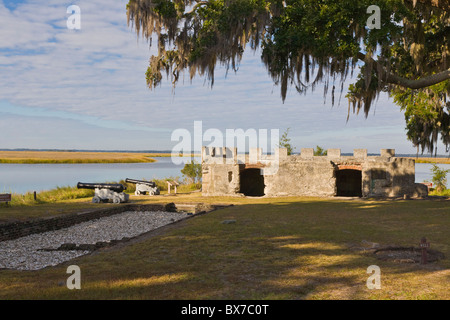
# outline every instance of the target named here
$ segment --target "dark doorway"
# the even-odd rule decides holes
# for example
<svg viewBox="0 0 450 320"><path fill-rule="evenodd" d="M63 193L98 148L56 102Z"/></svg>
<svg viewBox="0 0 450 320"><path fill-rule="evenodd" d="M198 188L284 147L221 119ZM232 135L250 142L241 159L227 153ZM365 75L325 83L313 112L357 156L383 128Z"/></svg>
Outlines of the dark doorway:
<svg viewBox="0 0 450 320"><path fill-rule="evenodd" d="M252 168L253 169L247 169L243 170L240 174L240 192L247 196L264 196L264 176L260 174L261 170Z"/></svg>
<svg viewBox="0 0 450 320"><path fill-rule="evenodd" d="M362 197L362 175L360 170L346 169L336 171L336 176L337 196L341 196Z"/></svg>

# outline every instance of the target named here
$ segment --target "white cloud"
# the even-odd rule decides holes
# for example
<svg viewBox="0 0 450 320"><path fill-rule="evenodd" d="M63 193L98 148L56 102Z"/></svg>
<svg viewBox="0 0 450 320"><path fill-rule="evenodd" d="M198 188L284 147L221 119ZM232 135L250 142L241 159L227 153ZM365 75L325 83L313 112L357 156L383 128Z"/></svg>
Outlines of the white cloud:
<svg viewBox="0 0 450 320"><path fill-rule="evenodd" d="M62 149L82 149L93 150L97 149L108 150L171 150L170 137L170 132L145 132L138 130L123 130L120 128L111 128L99 127L94 125L71 119L64 119L52 117L41 118L29 116L19 115L4 114L0 112L0 128L2 128L2 133L0 136L0 148L12 149L17 148ZM154 140L149 139L150 135Z"/></svg>
<svg viewBox="0 0 450 320"><path fill-rule="evenodd" d="M398 132L398 141L403 140L405 150L413 150L403 134L404 118L393 103L383 97L378 104L375 117L371 114L367 120L361 114L356 118L353 114L347 124L347 101L342 97L342 105L331 108L329 102L324 106L321 88L314 93L302 96L291 88L285 103L281 101L279 87L275 86L262 65L258 53L247 52L237 74L231 71L225 80L225 69L221 67L217 69L215 84L211 91L201 78L195 78L191 83L187 74L184 83L180 82L173 93L170 81L164 81L162 86L150 92L145 83L145 73L151 52L146 41L137 38L135 33L126 23L126 0L114 1L107 0L62 2L57 0L32 0L19 4L12 12L0 2L0 84L0 99L8 102L12 105L67 112L107 120L127 122L130 126L145 126L151 128L184 128L191 129L195 120L202 120L205 128L278 128L282 130L290 126L292 138L300 143L314 146L320 142L335 141L350 149L358 138L361 145L372 144L371 135L391 127L391 132ZM81 7L81 30L67 30L66 25L66 9L71 3ZM376 140L380 147L390 147L391 141ZM353 132L360 134L364 131L366 135L349 140ZM158 141L155 145L162 145L171 141ZM41 118L33 124L39 126L38 122L45 122ZM41 145L49 142L42 138Z"/></svg>

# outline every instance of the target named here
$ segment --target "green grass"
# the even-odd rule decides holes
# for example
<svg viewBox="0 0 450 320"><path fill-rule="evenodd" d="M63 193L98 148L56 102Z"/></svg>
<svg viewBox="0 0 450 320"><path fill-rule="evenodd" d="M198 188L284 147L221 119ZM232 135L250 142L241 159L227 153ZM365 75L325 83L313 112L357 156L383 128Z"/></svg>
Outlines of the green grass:
<svg viewBox="0 0 450 320"><path fill-rule="evenodd" d="M15 205L7 205L3 203L0 204L0 223L5 223L31 220L29 219L42 218L56 216L64 214L80 212L86 210L90 210L109 206L112 204L96 204L95 206L91 202L91 198L84 198L80 199L66 200L50 203L34 203L30 200L29 204Z"/></svg>
<svg viewBox="0 0 450 320"><path fill-rule="evenodd" d="M435 189L431 189L429 193L429 195L434 196L439 196L450 197L450 189L446 189L440 192L439 192L436 190Z"/></svg>
<svg viewBox="0 0 450 320"><path fill-rule="evenodd" d="M36 200L34 200L34 193L30 192L23 194L18 194L16 193L12 194L11 206L32 206L40 204L49 203L53 203L66 200L83 198L90 197L94 196L94 190L82 189L78 189L75 187L68 186L66 187L58 187L54 189L46 191L42 191L36 194Z"/></svg>
<svg viewBox="0 0 450 320"><path fill-rule="evenodd" d="M64 187L57 187L53 189L39 192L36 195L36 201L34 198L34 192L29 192L22 194L13 193L11 204L13 206L33 206L46 203L54 203L67 200L87 198L94 196L94 190L88 189L78 189L77 187L69 186ZM177 192L184 193L201 189L201 184L184 183L180 181L180 184L177 188ZM168 186L167 181L179 181L178 177L175 178L157 179L152 180L160 190L163 193L168 190ZM113 184L123 184L126 188L125 193L134 194L136 185L132 183L128 183L123 180L116 182L107 182Z"/></svg>
<svg viewBox="0 0 450 320"><path fill-rule="evenodd" d="M100 206L108 206L108 204L90 204L91 199L94 195L94 190L90 189L79 189L73 186L67 186L39 192L37 192L35 201L33 192L28 192L24 194L13 193L11 196L11 203L7 205L4 203L0 203L0 223L9 221L24 220L31 218L45 217L64 213L76 211L79 205L81 209L88 208L96 208ZM181 194L199 190L202 186L198 184L180 184L177 189L178 196ZM166 180L179 180L178 177L158 180L154 180L160 188L162 195L167 194L167 184ZM120 183L127 187L125 192L134 196L135 188L135 184L127 183L123 180L116 182L107 182L110 183ZM150 197L137 197L135 201L145 201ZM159 198L163 202L168 200L165 198Z"/></svg>
<svg viewBox="0 0 450 320"><path fill-rule="evenodd" d="M450 275L450 240L448 233L450 226L449 201L395 201L347 200L305 197L265 198L202 197L198 193L174 196L145 198L132 196L132 201L146 203L179 201L183 202L234 203L235 206L198 216L167 227L151 236L129 245L100 251L57 266L30 272L0 270L0 299L269 299L450 299L448 287ZM401 264L378 260L374 256L350 249L367 241L388 245L417 246L422 236L427 236L433 249L442 251L448 258L429 265ZM69 290L64 285L67 278L66 267L76 263L82 270L82 290ZM370 264L381 267L381 290L370 290L366 288L367 268ZM224 224L220 222L231 219L237 221L233 224ZM83 203L81 198L68 203ZM23 208L32 209L39 206Z"/></svg>

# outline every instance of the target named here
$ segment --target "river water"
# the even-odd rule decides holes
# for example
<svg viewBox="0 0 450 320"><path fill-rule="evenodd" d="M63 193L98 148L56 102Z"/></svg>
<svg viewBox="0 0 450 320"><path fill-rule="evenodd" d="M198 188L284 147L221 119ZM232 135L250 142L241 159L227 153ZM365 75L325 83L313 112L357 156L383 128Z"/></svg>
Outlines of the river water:
<svg viewBox="0 0 450 320"><path fill-rule="evenodd" d="M433 165L434 164L424 163L416 163L415 166L415 181L418 182L422 182L426 180L426 181L431 182L432 180L432 174L431 169ZM437 164L437 166L441 169L447 170L450 169L450 164ZM447 185L447 187L450 187L450 184L448 180ZM450 174L447 175L448 179L449 181L450 179Z"/></svg>
<svg viewBox="0 0 450 320"><path fill-rule="evenodd" d="M174 164L171 157L156 157L157 162L152 163L94 164L0 164L0 193L25 193L29 191L37 191L48 190L56 187L75 186L79 182L98 183L105 182L117 182L126 178L152 180L173 177L182 177L181 171L183 164L178 165ZM431 171L432 164L424 164L418 163L416 166L416 182L431 181L432 176ZM450 164L438 164L439 168L450 169ZM185 161L190 161L190 158L177 158ZM196 161L200 162L200 158L195 158Z"/></svg>
<svg viewBox="0 0 450 320"><path fill-rule="evenodd" d="M158 162L148 163L104 163L82 164L0 164L0 193L25 193L29 191L39 191L52 189L56 187L75 186L78 182L97 183L117 182L126 178L152 180L173 177L182 177L181 171L185 164L174 165L171 157L153 157ZM191 158L187 157L181 158L175 157L178 160L189 162ZM200 162L200 158L195 158L196 161Z"/></svg>

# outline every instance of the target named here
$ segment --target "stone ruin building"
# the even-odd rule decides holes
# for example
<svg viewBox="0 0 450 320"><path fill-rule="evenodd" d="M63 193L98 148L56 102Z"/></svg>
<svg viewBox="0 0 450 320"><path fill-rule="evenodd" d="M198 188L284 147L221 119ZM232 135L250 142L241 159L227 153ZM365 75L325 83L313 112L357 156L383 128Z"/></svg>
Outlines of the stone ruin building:
<svg viewBox="0 0 450 320"><path fill-rule="evenodd" d="M250 149L248 154L237 154L237 148L202 147L202 192L204 196L336 196L359 197L425 197L428 193L427 186L415 182L415 160L410 158L395 157L395 149L381 149L380 156L367 156L367 149L355 149L352 156L342 156L340 149L327 149L327 156L314 156L314 150L310 148L301 149L301 154L287 155L287 148L279 148L272 154L263 154L260 148Z"/></svg>

